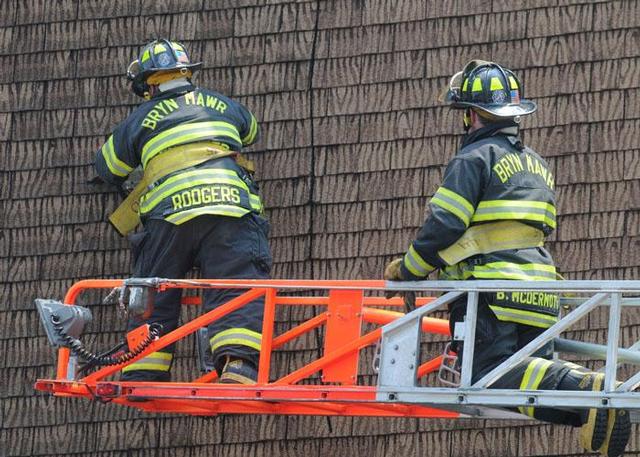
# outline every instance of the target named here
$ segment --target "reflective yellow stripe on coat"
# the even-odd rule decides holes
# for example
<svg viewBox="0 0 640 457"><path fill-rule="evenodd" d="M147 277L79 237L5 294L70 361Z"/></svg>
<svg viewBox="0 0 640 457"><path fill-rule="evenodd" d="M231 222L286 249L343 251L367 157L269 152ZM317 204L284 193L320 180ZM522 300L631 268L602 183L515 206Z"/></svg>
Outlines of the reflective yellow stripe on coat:
<svg viewBox="0 0 640 457"><path fill-rule="evenodd" d="M237 128L231 123L220 121L210 121L208 122L198 122L180 125L164 131L147 141L142 150L142 160L143 168L155 156L164 150L178 145L210 139L214 139L218 140L222 138L227 137L241 144L241 140Z"/></svg>
<svg viewBox="0 0 640 457"><path fill-rule="evenodd" d="M512 322L542 328L547 328L558 322L558 317L547 314L531 311L513 308L507 308L494 305L489 305L489 307L500 321Z"/></svg>
<svg viewBox="0 0 640 457"><path fill-rule="evenodd" d="M497 262L492 262L482 265L473 266L470 270L465 270L463 279L467 279L472 276L479 279L501 279L524 280L556 280L556 268L552 265L533 263L528 263L522 264L501 261Z"/></svg>
<svg viewBox="0 0 640 457"><path fill-rule="evenodd" d="M140 209L140 213L143 214L150 211L166 198L178 192L198 186L212 184L223 184L236 186L255 198L251 199L251 207L257 206L258 212L261 208L259 196L252 194L251 193L246 183L232 170L212 168L205 168L182 172L174 176L168 178L159 185L150 190L141 200Z"/></svg>
<svg viewBox="0 0 640 457"><path fill-rule="evenodd" d="M472 223L479 222L502 220L514 220L529 221L543 223L552 228L556 227L556 207L548 202L517 200L489 200L480 202L471 220Z"/></svg>

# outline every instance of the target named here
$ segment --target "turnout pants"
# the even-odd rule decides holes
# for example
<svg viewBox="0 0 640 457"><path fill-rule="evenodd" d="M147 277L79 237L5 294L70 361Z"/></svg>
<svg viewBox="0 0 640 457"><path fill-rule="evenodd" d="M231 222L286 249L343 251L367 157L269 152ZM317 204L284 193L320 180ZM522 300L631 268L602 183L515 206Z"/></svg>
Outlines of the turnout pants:
<svg viewBox="0 0 640 457"><path fill-rule="evenodd" d="M482 292L479 296L472 376L473 383L478 380L542 333L546 329L511 322L499 321L488 306L493 294ZM529 357L524 358L521 363L493 383L489 388L502 389L517 389L528 390L533 389L556 390L591 390L595 378L602 375L591 372L585 368L575 364L558 360L552 361L553 347L548 344ZM578 410L573 411L557 410L549 408L519 407L518 411L537 419L558 424L581 426L585 420L586 412ZM467 297L462 297L450 305L450 325L452 336L455 322L462 322L466 313ZM454 342L452 346L462 361L464 356L461 342Z"/></svg>
<svg viewBox="0 0 640 457"><path fill-rule="evenodd" d="M177 226L163 220L150 220L145 223L143 231L130 236L135 277L147 277L183 278L194 266L200 267L200 277L218 279L269 279L272 262L268 241L269 226L267 220L252 213L239 218L204 214ZM260 350L264 300L259 298L211 324L208 329L209 340L216 369L221 369L227 355L247 360L257 367ZM123 371L122 380L131 380L169 381L174 347L169 347L152 354L126 367ZM181 289L173 289L156 295L154 310L147 323L161 323L165 334L177 328L180 314ZM203 302L204 310L209 311L244 293L247 289L211 289L204 292ZM136 328L142 322L129 321L128 330Z"/></svg>

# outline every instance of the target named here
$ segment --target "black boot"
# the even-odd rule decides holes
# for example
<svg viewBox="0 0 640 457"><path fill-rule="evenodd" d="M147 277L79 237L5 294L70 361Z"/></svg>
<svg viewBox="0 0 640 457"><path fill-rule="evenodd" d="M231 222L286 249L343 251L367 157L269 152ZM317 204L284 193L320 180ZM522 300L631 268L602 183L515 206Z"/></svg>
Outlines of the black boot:
<svg viewBox="0 0 640 457"><path fill-rule="evenodd" d="M235 358L231 356L226 356L224 365L221 371L219 382L227 384L255 384L257 381L257 377L258 373L256 367L249 361L239 358Z"/></svg>
<svg viewBox="0 0 640 457"><path fill-rule="evenodd" d="M621 409L605 409L591 408L581 414L583 421L579 436L580 444L588 451L599 451L604 457L618 457L622 455L630 437L631 423L628 411ZM586 390L599 391L603 389L604 373L582 373L582 378L578 386L580 390Z"/></svg>

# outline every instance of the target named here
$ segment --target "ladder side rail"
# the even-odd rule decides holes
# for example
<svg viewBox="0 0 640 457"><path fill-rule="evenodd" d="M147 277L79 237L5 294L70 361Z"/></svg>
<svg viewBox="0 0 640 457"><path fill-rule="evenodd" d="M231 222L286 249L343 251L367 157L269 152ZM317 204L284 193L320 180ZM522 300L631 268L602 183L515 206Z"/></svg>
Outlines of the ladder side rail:
<svg viewBox="0 0 640 457"><path fill-rule="evenodd" d="M485 388L517 365L525 357L529 356L546 343L552 340L569 327L586 315L604 300L608 294L606 293L597 293L581 305L577 307L564 317L554 324L533 340L492 370L475 383L471 388Z"/></svg>
<svg viewBox="0 0 640 457"><path fill-rule="evenodd" d="M385 389L378 389L376 396L376 401L387 402L414 403L439 408L455 405L471 405L493 407L528 407L573 408L608 408L635 409L640 410L640 395L636 392L614 392L608 393L600 391L539 390L497 389L484 388L463 390L454 388L434 387L396 386L394 389L387 385Z"/></svg>
<svg viewBox="0 0 640 457"><path fill-rule="evenodd" d="M463 352L464 356L462 360L460 383L460 388L465 389L470 387L472 379L473 360L475 349L475 340L477 319L478 303L479 295L477 291L473 291L468 293L466 316L464 320L464 328L465 328L463 344Z"/></svg>
<svg viewBox="0 0 640 457"><path fill-rule="evenodd" d="M640 280L573 280L551 281L489 280L467 281L436 280L402 282L378 280L255 280L245 279L231 280L197 279L189 280L154 278L130 278L126 280L121 279L107 280L81 280L72 285L69 289L65 300L70 299L86 288L108 288L119 287L126 282L132 285L137 283L156 284L161 288L190 288L197 289L220 288L242 288L246 289L259 288L286 290L354 289L388 291L435 291L446 292L454 290L471 291L534 291L542 289L552 291L594 293L603 292L640 293ZM640 306L640 297L624 298L625 305ZM400 304L399 299L392 299L392 304Z"/></svg>
<svg viewBox="0 0 640 457"><path fill-rule="evenodd" d="M618 363L619 342L621 317L621 293L613 293L611 296L611 304L609 308L608 335L606 364L605 367L604 392L610 392L615 391L616 387L616 379Z"/></svg>
<svg viewBox="0 0 640 457"><path fill-rule="evenodd" d="M470 280L464 281L438 280L428 281L386 281L384 290L402 291L441 291L445 292L454 290L467 292L474 291L480 292L511 291L519 292L526 291L538 291L543 290L553 292L598 293L631 293L640 294L640 280L563 280L559 281L492 280ZM629 304L635 306L640 305L640 297L633 298L629 297Z"/></svg>
<svg viewBox="0 0 640 457"><path fill-rule="evenodd" d="M640 297L620 297L621 307L640 307ZM563 306L574 307L582 303L582 299L578 297L560 297L560 305ZM611 299L606 299L600 304L603 305L610 306L611 302ZM636 293L640 293L640 291L636 291Z"/></svg>

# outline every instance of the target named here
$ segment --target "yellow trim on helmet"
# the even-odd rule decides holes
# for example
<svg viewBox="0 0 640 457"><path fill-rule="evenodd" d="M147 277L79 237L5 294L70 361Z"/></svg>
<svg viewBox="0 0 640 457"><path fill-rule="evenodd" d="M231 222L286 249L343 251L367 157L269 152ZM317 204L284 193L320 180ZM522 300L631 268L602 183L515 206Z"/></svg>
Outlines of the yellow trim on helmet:
<svg viewBox="0 0 640 457"><path fill-rule="evenodd" d="M490 89L491 91L498 90L503 90L504 88L503 84L502 83L498 77L492 77L491 80L490 85Z"/></svg>

